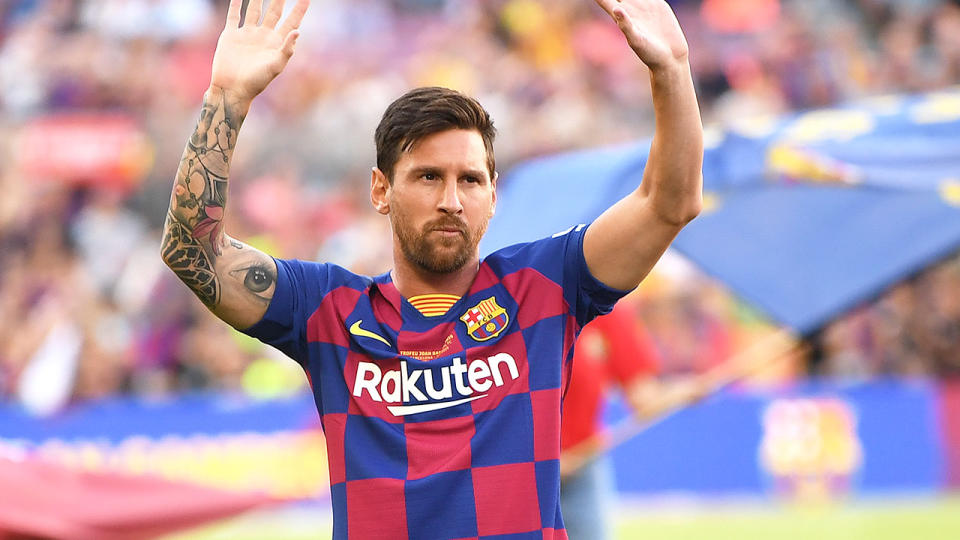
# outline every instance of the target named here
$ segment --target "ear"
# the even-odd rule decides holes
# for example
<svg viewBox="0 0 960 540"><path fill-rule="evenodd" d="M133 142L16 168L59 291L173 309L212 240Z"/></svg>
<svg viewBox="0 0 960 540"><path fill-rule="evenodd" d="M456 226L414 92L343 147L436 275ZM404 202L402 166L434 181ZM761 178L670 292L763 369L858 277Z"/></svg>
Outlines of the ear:
<svg viewBox="0 0 960 540"><path fill-rule="evenodd" d="M492 195L492 200L490 210L490 216L492 217L494 214L496 209L497 195L497 190L498 174L495 170L493 177L491 181Z"/></svg>
<svg viewBox="0 0 960 540"><path fill-rule="evenodd" d="M372 167L370 195L372 205L377 212L383 215L387 215L390 211L389 202L391 187L385 174L378 167Z"/></svg>

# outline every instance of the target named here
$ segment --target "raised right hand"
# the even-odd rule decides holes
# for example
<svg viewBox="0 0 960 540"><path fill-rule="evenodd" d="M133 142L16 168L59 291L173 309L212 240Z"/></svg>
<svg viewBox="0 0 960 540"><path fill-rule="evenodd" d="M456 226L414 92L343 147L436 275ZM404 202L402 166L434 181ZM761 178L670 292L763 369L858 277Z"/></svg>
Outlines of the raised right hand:
<svg viewBox="0 0 960 540"><path fill-rule="evenodd" d="M212 67L211 86L218 87L233 99L248 103L266 88L269 83L283 70L293 53L299 33L298 28L309 5L309 0L299 0L284 22L277 28L283 10L284 0L271 0L262 22L258 24L261 14L263 0L250 0L242 26L240 18L242 0L230 0L225 27L218 40Z"/></svg>

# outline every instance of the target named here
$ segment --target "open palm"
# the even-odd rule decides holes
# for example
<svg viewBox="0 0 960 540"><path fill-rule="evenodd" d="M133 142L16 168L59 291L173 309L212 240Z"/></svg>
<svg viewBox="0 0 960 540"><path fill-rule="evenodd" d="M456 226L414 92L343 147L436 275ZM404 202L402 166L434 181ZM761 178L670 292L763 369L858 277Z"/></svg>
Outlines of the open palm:
<svg viewBox="0 0 960 540"><path fill-rule="evenodd" d="M665 0L595 0L599 5L615 20L631 47L646 65L653 68L663 65L673 60L686 58L688 51L687 43L676 17Z"/></svg>
<svg viewBox="0 0 960 540"><path fill-rule="evenodd" d="M283 70L293 53L296 41L299 36L298 28L309 5L309 0L299 0L282 24L277 26L283 11L284 0L272 0L266 12L262 13L262 0L250 0L242 26L240 18L242 0L231 0L224 29L219 38L212 66L211 85L218 87L238 99L251 100L257 95ZM259 21L262 14L263 22Z"/></svg>

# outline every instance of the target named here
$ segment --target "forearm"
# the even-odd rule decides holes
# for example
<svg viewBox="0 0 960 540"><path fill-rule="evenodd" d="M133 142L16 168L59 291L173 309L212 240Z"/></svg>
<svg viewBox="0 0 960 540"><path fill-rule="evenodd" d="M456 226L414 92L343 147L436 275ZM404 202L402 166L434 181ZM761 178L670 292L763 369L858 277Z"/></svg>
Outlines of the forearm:
<svg viewBox="0 0 960 540"><path fill-rule="evenodd" d="M665 222L681 226L693 219L699 212L701 208L703 144L702 125L691 73L688 62L684 58L651 69L651 87L656 118L655 132L643 180L638 192L647 198L654 212Z"/></svg>
<svg viewBox="0 0 960 540"><path fill-rule="evenodd" d="M187 286L212 310L220 303L221 285L216 272L217 258L221 256L228 240L222 229L222 223L226 202L230 163L240 127L249 108L249 103L229 99L221 89L212 86L205 94L201 114L194 132L188 141L178 169L165 222L162 251L163 260Z"/></svg>

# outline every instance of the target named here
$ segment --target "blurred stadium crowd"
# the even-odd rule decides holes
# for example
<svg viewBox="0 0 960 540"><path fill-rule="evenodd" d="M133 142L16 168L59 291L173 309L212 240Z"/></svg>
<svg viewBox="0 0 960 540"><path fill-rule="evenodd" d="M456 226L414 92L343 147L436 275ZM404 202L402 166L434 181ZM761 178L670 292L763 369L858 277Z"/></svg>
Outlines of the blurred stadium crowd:
<svg viewBox="0 0 960 540"><path fill-rule="evenodd" d="M125 392L153 395L208 387L265 392L304 384L266 351L215 320L163 266L158 254L162 220L182 146L194 124L227 0L5 0L0 3L0 400L55 387L61 401L90 399ZM245 125L234 163L227 231L277 256L329 260L372 275L389 268L389 224L367 208L368 167L374 162L372 132L385 105L412 85L452 86L477 96L492 112L500 133L497 146L500 171L532 156L650 136L653 121L647 79L618 32L590 0L314 0L296 55L285 73L259 99ZM746 115L780 113L881 93L922 91L960 82L960 0L680 0L672 2L688 34L705 123L720 123ZM877 301L830 325L813 343L808 370L827 375L960 374L960 257L953 257L892 290ZM666 372L703 370L723 361L760 321L712 283L676 262L665 265L631 301L660 348ZM108 126L126 135L109 138L101 174L81 173L84 150L58 147L57 138L42 136L77 121L78 113L92 145ZM40 133L46 143L27 148L27 133Z"/></svg>

